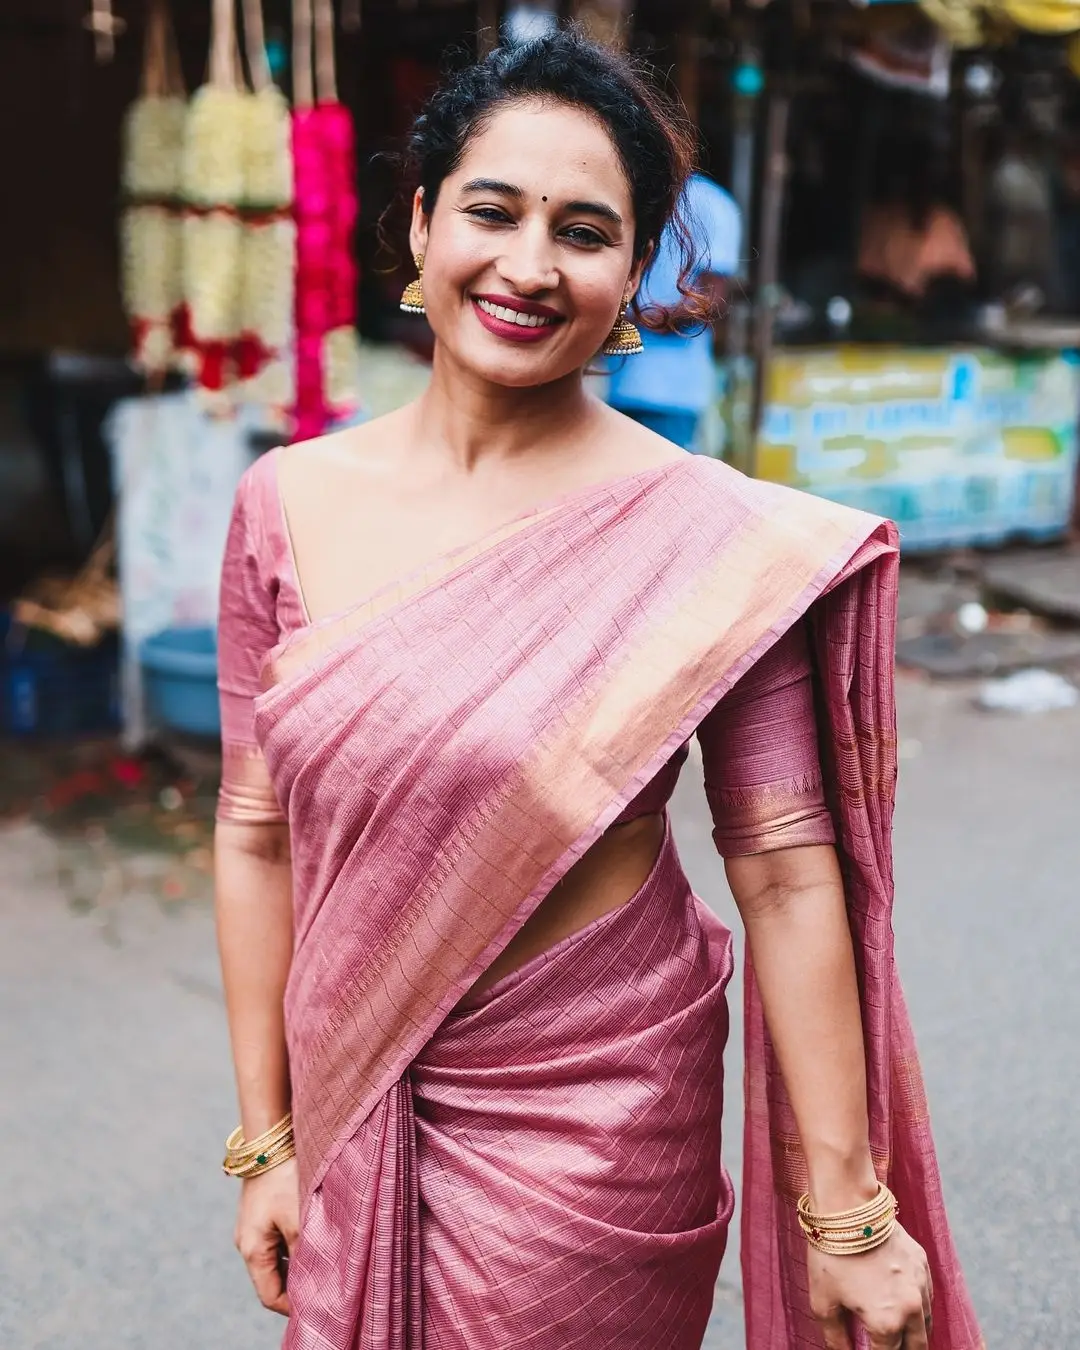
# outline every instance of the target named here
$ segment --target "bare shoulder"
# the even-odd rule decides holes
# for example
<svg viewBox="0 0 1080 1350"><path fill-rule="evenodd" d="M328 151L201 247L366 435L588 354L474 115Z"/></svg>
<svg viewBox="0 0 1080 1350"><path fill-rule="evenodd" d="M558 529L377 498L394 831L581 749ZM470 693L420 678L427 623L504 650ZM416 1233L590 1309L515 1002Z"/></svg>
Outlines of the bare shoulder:
<svg viewBox="0 0 1080 1350"><path fill-rule="evenodd" d="M358 489L374 489L391 482L401 463L401 448L408 435L408 409L402 408L364 423L312 439L283 447L277 451L279 485L287 502L300 494L310 497L313 492L321 498L347 490L351 495Z"/></svg>
<svg viewBox="0 0 1080 1350"><path fill-rule="evenodd" d="M389 447L400 445L406 422L406 409L402 408L366 422L305 441L297 442L281 448L278 452L280 463L291 468L362 468L366 465L374 469Z"/></svg>
<svg viewBox="0 0 1080 1350"><path fill-rule="evenodd" d="M615 409L605 406L603 410L605 439L609 439L619 447L619 458L628 473L647 470L652 467L660 467L668 463L693 460L695 456Z"/></svg>

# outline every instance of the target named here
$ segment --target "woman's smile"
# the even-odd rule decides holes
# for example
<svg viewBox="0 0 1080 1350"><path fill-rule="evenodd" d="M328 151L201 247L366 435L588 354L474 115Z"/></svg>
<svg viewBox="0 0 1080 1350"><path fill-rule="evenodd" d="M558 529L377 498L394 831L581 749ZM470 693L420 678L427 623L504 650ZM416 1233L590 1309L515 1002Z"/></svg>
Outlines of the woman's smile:
<svg viewBox="0 0 1080 1350"><path fill-rule="evenodd" d="M501 295L472 295L471 300L476 316L485 329L497 337L516 342L537 342L550 336L565 320L564 316L554 309L533 301Z"/></svg>

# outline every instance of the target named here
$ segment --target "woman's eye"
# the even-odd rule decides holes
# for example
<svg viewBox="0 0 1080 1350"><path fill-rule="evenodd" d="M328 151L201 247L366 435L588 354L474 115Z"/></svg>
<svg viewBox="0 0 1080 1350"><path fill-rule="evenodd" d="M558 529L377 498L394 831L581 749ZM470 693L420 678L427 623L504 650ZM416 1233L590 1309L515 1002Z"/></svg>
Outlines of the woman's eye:
<svg viewBox="0 0 1080 1350"><path fill-rule="evenodd" d="M480 220L486 223L504 223L509 219L506 213L498 208L490 207L477 207L469 209L469 214L472 218Z"/></svg>
<svg viewBox="0 0 1080 1350"><path fill-rule="evenodd" d="M603 246L607 241L596 231L587 227L579 226L571 227L564 232L564 237L576 244L591 247Z"/></svg>

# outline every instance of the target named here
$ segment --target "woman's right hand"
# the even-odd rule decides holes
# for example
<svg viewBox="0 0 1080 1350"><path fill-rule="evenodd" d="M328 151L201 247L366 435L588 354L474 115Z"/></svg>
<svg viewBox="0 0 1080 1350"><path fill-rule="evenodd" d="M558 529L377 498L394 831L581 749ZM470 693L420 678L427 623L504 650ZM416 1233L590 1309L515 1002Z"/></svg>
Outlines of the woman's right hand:
<svg viewBox="0 0 1080 1350"><path fill-rule="evenodd" d="M299 1184L297 1164L294 1158L243 1182L234 1239L263 1307L288 1317L289 1311L282 1259L286 1252L291 1255L297 1241L299 1225Z"/></svg>

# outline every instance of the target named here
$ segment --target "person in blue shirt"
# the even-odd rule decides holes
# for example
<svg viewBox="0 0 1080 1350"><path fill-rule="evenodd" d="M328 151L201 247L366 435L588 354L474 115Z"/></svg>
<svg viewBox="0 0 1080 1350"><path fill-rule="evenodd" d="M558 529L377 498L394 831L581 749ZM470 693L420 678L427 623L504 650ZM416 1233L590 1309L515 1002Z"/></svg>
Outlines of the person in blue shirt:
<svg viewBox="0 0 1080 1350"><path fill-rule="evenodd" d="M715 396L712 331L708 328L691 327L687 333L658 333L642 328L643 353L615 360L610 367L609 404L689 451L695 448L701 416ZM680 210L692 242L696 262L695 283L720 302L724 297L724 279L738 270L741 235L740 213L734 199L707 176L697 172L687 181ZM666 308L677 307L681 299L677 284L682 265L682 254L677 237L670 226L663 232L638 297L643 310L651 304Z"/></svg>

